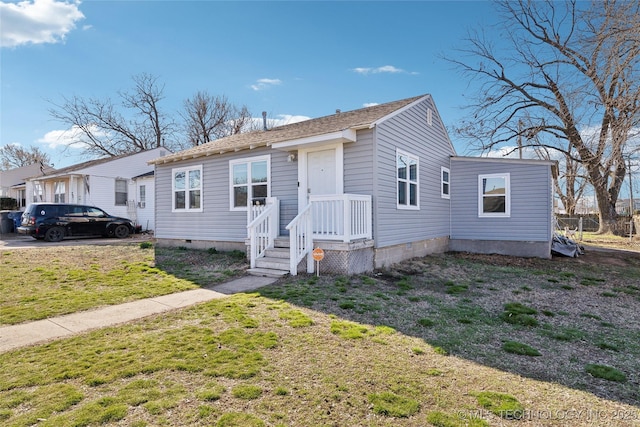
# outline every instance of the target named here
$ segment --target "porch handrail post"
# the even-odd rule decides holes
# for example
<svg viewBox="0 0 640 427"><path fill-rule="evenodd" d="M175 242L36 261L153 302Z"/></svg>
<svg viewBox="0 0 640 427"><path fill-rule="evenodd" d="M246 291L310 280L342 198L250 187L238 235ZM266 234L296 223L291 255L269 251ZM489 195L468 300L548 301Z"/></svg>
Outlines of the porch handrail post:
<svg viewBox="0 0 640 427"><path fill-rule="evenodd" d="M351 239L351 230L352 223L351 212L351 199L346 195L342 195L343 203L343 242L349 242Z"/></svg>
<svg viewBox="0 0 640 427"><path fill-rule="evenodd" d="M279 200L274 197L268 197L266 201L267 206L274 205L273 213L270 217L270 224L269 229L270 243L274 241L278 237L279 233L279 220L280 216L279 209Z"/></svg>
<svg viewBox="0 0 640 427"><path fill-rule="evenodd" d="M310 210L310 214L307 217L306 221L305 234L307 241L307 248L310 248L307 252L307 273L312 274L314 271L314 262L312 253L313 251L313 217Z"/></svg>
<svg viewBox="0 0 640 427"><path fill-rule="evenodd" d="M312 219L311 204L308 204L285 228L289 230L290 248L290 275L297 275L297 264L306 256L311 257L313 241L312 234ZM307 270L313 272L313 262L309 267L309 257L307 263Z"/></svg>
<svg viewBox="0 0 640 427"><path fill-rule="evenodd" d="M249 219L254 214L258 214L248 223L247 227L250 244L250 262L251 268L255 268L256 264L256 259L268 248L273 246L278 230L277 226L279 214L279 203L277 198L270 198L269 203L259 210L253 210L251 206L249 208Z"/></svg>

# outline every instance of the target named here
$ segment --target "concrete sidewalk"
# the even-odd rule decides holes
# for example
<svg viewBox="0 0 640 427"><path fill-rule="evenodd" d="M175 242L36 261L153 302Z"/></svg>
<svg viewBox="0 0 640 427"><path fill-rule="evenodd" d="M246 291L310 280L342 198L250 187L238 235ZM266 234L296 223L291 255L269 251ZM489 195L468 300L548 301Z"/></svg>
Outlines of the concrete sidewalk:
<svg viewBox="0 0 640 427"><path fill-rule="evenodd" d="M193 305L215 299L222 298L235 293L251 291L270 284L278 280L273 278L250 276L244 276L238 279L208 289L202 288L115 305L27 323L0 328L0 352L5 352L21 347L65 337L95 329L120 324L139 319L152 315Z"/></svg>

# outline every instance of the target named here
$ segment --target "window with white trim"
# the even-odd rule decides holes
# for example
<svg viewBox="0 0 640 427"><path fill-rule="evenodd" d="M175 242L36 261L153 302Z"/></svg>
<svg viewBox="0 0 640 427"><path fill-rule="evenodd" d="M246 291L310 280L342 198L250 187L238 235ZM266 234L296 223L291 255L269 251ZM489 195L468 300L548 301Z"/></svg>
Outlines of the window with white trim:
<svg viewBox="0 0 640 427"><path fill-rule="evenodd" d="M140 185L139 188L139 196L138 201L139 201L138 205L141 209L146 207L146 186L144 185Z"/></svg>
<svg viewBox="0 0 640 427"><path fill-rule="evenodd" d="M57 203L65 203L65 200L66 186L64 181L57 181L53 183L54 191L54 202Z"/></svg>
<svg viewBox="0 0 640 427"><path fill-rule="evenodd" d="M43 184L39 183L34 183L33 188L33 202L40 202L44 200Z"/></svg>
<svg viewBox="0 0 640 427"><path fill-rule="evenodd" d="M449 168L441 167L441 197L444 198L449 199L450 197L450 172Z"/></svg>
<svg viewBox="0 0 640 427"><path fill-rule="evenodd" d="M419 209L419 179L418 175L419 161L419 157L396 149L397 188L397 209Z"/></svg>
<svg viewBox="0 0 640 427"><path fill-rule="evenodd" d="M126 179L115 179L115 206L124 206L127 204L128 194L127 190L128 184Z"/></svg>
<svg viewBox="0 0 640 427"><path fill-rule="evenodd" d="M26 207L26 191L25 189L16 190L18 195L17 197L18 203L18 208L22 208Z"/></svg>
<svg viewBox="0 0 640 427"><path fill-rule="evenodd" d="M202 165L172 169L172 212L202 212Z"/></svg>
<svg viewBox="0 0 640 427"><path fill-rule="evenodd" d="M510 217L510 173L496 174L479 175L478 180L479 190L478 213L479 217Z"/></svg>
<svg viewBox="0 0 640 427"><path fill-rule="evenodd" d="M265 199L270 196L270 156L260 156L248 159L229 160L230 180L230 210L247 210L250 204L265 204Z"/></svg>

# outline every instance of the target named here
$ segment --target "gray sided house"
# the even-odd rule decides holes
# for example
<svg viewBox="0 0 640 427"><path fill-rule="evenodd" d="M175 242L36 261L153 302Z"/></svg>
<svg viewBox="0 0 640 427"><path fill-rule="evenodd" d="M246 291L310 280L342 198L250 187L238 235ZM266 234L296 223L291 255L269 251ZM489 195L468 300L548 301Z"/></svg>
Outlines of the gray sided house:
<svg viewBox="0 0 640 427"><path fill-rule="evenodd" d="M555 162L535 160L525 160L490 158L455 157L451 158L451 221L450 250L480 253L492 253L528 257L550 257L551 249L551 240L554 230L553 223L553 181L557 176L557 169Z"/></svg>
<svg viewBox="0 0 640 427"><path fill-rule="evenodd" d="M154 160L156 187L156 237L160 245L246 250L255 274L270 274L275 271L294 274L301 270L315 271L311 253L314 248L323 248L325 255L319 265L321 271L354 274L388 266L405 259L448 250L453 230L452 206L457 202L464 206L478 202L478 173L492 173L490 163L457 157L431 96L425 95L260 131L235 135ZM479 167L473 188L464 190L457 185L468 185L465 179L457 182L454 169L465 172L470 167ZM472 249L474 237L468 233L458 235ZM551 187L549 183L546 196L551 201ZM523 198L511 196L511 204ZM518 184L517 191L528 191ZM491 225L500 228L499 220ZM545 240L551 241L550 231Z"/></svg>

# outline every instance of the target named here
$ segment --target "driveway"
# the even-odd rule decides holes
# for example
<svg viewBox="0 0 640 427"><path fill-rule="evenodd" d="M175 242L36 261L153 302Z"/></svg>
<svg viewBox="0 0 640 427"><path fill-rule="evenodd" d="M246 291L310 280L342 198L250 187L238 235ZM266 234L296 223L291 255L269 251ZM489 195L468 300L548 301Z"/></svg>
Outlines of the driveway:
<svg viewBox="0 0 640 427"><path fill-rule="evenodd" d="M56 246L100 245L105 245L121 243L135 243L152 240L153 236L142 234L136 234L124 239L108 238L96 238L90 237L66 238L60 242L47 242L43 240L37 240L31 237L12 233L0 234L0 249L17 248L32 248Z"/></svg>

